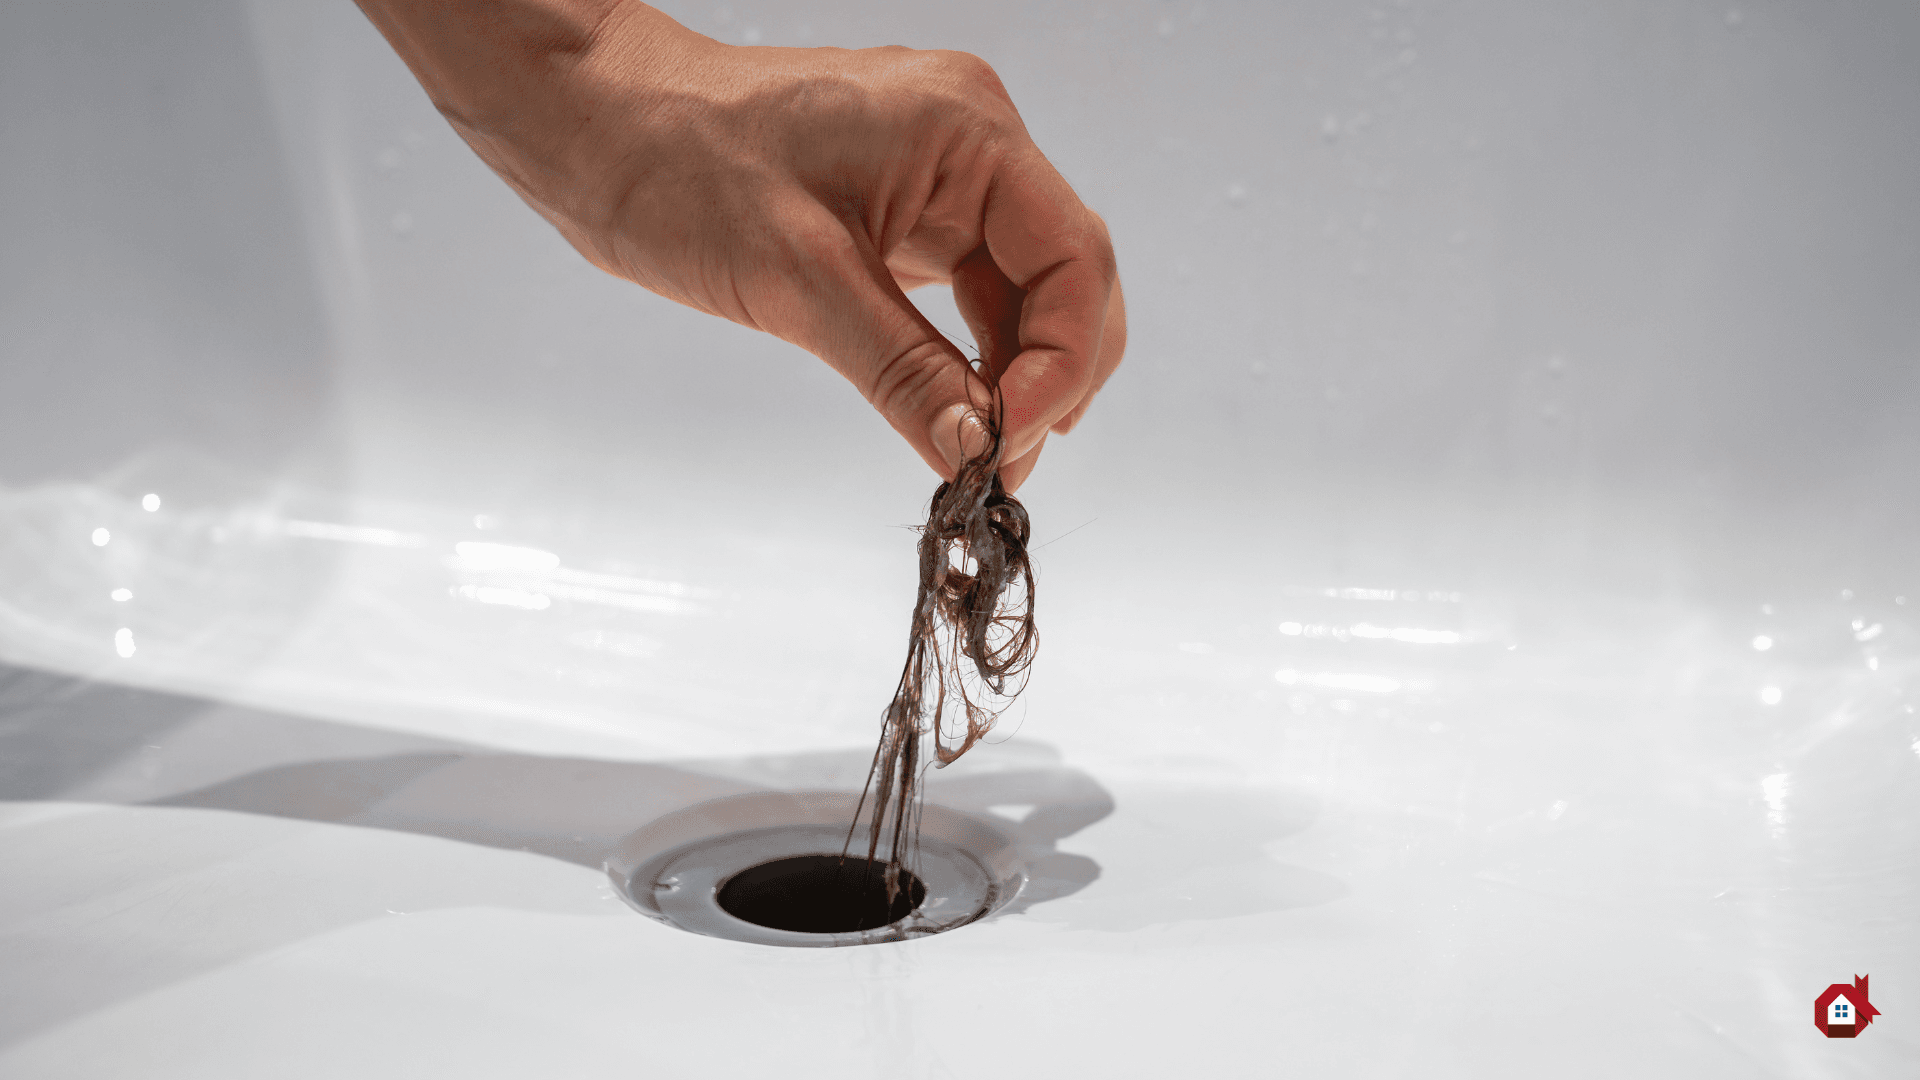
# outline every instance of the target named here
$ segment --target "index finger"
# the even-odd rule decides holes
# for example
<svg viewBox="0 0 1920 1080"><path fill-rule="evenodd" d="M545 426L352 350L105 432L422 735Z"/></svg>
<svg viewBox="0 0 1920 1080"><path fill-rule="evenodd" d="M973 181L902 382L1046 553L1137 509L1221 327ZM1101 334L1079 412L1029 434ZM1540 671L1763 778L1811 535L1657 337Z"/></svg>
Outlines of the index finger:
<svg viewBox="0 0 1920 1080"><path fill-rule="evenodd" d="M984 238L994 262L1025 295L1019 319L1019 351L999 380L1005 403L1007 445L1003 460L1016 460L1031 451L1053 425L1068 415L1088 395L1098 371L1108 307L1118 275L1104 224L1083 205L1066 181L1035 148L1008 156L997 171L987 195L984 218Z"/></svg>

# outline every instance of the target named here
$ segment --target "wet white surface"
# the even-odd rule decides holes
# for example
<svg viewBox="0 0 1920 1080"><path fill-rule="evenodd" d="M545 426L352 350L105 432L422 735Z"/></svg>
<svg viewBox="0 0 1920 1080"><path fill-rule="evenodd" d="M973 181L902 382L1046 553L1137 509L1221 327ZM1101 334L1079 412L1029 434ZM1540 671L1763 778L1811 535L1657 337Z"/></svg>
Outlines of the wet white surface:
<svg viewBox="0 0 1920 1080"><path fill-rule="evenodd" d="M675 11L733 42L953 45L995 62L1041 142L1113 225L1137 320L1132 355L1083 430L1054 444L1025 494L1039 533L1041 660L1003 734L935 785L943 803L997 819L1045 858L1026 901L950 936L858 949L788 951L694 936L638 917L611 893L599 861L627 832L703 798L858 783L901 657L925 469L823 364L599 277L470 158L349 4L7 10L0 315L0 1075L21 1076L793 1075L1897 1076L1919 1058L1920 560L1917 555L1920 153L1893 134L1913 120L1915 16L1901 5L1563 9L1515 5L1019 6L990 19L927 8ZM1856 1040L1824 1040L1809 1021L1817 993L1866 973L1882 1016Z"/></svg>

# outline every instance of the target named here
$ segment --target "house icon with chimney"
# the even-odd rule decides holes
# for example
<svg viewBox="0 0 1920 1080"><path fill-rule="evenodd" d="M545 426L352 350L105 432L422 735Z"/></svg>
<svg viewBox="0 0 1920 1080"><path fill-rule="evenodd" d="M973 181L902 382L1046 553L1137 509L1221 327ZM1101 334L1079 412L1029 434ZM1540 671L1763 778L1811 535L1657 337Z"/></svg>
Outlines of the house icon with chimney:
<svg viewBox="0 0 1920 1080"><path fill-rule="evenodd" d="M1880 1013L1868 1000L1868 976L1855 976L1853 984L1837 983L1830 985L1815 1001L1815 1024L1828 1038L1853 1038Z"/></svg>

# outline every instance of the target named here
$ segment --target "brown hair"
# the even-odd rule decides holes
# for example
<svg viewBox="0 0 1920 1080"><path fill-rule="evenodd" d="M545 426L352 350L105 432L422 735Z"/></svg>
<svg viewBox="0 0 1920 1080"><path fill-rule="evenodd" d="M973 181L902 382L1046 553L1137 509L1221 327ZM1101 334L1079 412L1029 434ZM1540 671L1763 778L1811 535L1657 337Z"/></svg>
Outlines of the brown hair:
<svg viewBox="0 0 1920 1080"><path fill-rule="evenodd" d="M917 839L922 741L929 738L939 767L953 762L986 735L999 715L1021 691L1038 644L1033 615L1034 580L1027 548L1031 531L1026 508L1003 486L998 472L1004 447L1001 398L996 391L991 413L978 416L990 436L990 449L962 463L953 479L936 488L918 543L919 581L905 666L886 715L867 784L848 834L848 850L871 796L867 860L870 867L878 858L882 835L888 839L885 879L890 902L901 887L901 873Z"/></svg>

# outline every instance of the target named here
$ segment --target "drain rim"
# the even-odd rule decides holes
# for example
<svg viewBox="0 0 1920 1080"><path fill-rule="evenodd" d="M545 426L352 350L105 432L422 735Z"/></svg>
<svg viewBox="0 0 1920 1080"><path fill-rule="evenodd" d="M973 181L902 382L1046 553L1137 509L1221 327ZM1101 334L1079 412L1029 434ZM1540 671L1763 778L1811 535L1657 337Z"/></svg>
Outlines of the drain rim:
<svg viewBox="0 0 1920 1080"><path fill-rule="evenodd" d="M988 916L1016 898L1029 879L1019 846L999 828L977 817L934 804L922 808L919 865L913 868L929 888L925 904L902 920L869 930L826 934L773 929L740 919L719 906L718 885L743 870L780 858L801 855L839 855L860 800L857 793L806 791L752 793L715 799L665 815L624 838L604 862L606 871L619 897L642 915L689 932L751 943L795 947L829 947L897 941L952 930ZM854 851L864 858L865 823L855 834Z"/></svg>

